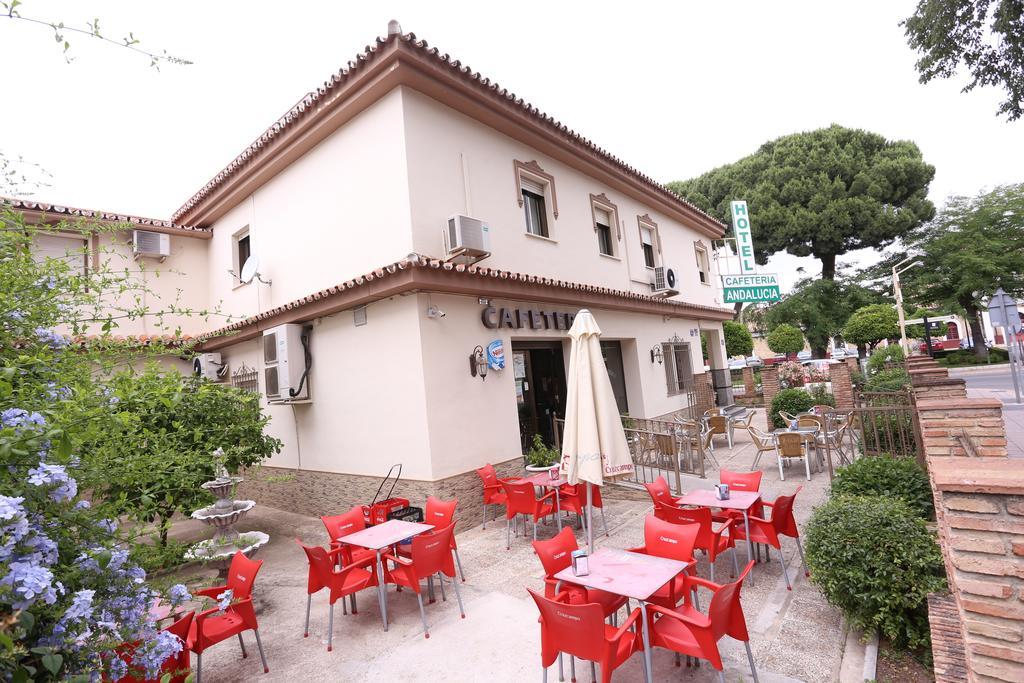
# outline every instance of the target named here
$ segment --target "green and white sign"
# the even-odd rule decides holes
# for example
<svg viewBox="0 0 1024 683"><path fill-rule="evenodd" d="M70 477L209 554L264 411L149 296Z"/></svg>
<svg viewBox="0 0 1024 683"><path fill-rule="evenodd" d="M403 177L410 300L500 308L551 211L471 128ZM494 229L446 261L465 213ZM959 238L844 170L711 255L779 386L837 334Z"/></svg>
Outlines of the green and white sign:
<svg viewBox="0 0 1024 683"><path fill-rule="evenodd" d="M755 260L751 232L751 228L746 201L731 201L731 213L741 274L753 274L755 270Z"/></svg>
<svg viewBox="0 0 1024 683"><path fill-rule="evenodd" d="M778 275L774 274L753 274L749 275L721 275L724 295L723 303L745 303L778 301L781 297Z"/></svg>

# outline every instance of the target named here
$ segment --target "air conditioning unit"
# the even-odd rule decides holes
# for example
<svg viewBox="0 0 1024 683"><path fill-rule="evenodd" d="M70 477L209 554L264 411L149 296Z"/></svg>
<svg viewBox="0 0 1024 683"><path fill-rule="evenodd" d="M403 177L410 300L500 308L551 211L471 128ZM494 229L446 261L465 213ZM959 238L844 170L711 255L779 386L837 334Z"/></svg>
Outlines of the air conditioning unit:
<svg viewBox="0 0 1024 683"><path fill-rule="evenodd" d="M264 382L267 401L271 403L285 403L309 400L309 369L311 365L310 338L311 327L297 324L285 324L267 330L263 332L264 354Z"/></svg>
<svg viewBox="0 0 1024 683"><path fill-rule="evenodd" d="M652 293L657 296L669 297L679 293L676 288L677 282L676 271L669 267L663 266L659 266L654 269L653 279L651 283L652 289Z"/></svg>
<svg viewBox="0 0 1024 683"><path fill-rule="evenodd" d="M212 381L220 381L227 375L228 369L228 365L222 362L221 353L205 353L197 355L193 361L193 371L195 375L200 376Z"/></svg>
<svg viewBox="0 0 1024 683"><path fill-rule="evenodd" d="M463 215L455 214L448 219L447 226L443 232L444 238L444 246L446 253L449 257L462 256L474 257L478 260L489 256L491 252L489 229L488 225L483 221Z"/></svg>
<svg viewBox="0 0 1024 683"><path fill-rule="evenodd" d="M133 230L133 254L135 258L144 257L151 257L158 258L162 260L170 255L170 236L166 234L142 230Z"/></svg>

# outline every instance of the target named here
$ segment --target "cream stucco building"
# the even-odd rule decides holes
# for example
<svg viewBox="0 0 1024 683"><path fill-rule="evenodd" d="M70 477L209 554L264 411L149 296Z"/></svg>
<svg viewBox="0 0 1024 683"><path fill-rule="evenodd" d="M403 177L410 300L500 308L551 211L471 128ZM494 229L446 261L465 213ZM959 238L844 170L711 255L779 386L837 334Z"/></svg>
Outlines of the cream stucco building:
<svg viewBox="0 0 1024 683"><path fill-rule="evenodd" d="M402 462L408 495L458 493L471 517L480 500L474 469L486 463L519 467L523 440L538 432L550 440L551 418L563 409L569 316L588 307L602 328L606 358L622 412L641 417L663 416L687 409L707 380L699 335L707 335L711 366L725 367L721 323L733 314L720 304L711 246L726 228L655 182L496 84L407 34L391 33L295 106L166 221L94 213L11 200L36 221L78 215L101 220L128 220L141 230L169 235L169 256L146 267L167 272L149 282L153 288L181 289L182 305L230 312L232 322L182 319L183 331L202 340L199 351L219 353L231 376L244 366L257 371L259 392L267 393L264 332L283 324L305 326L311 358L303 400L268 403L272 431L286 446L262 470L278 481L258 484L261 501L311 513L335 512L369 498L392 463ZM478 218L488 226L489 256L477 260L450 256L442 233L453 214ZM482 379L469 371L472 352L501 340L506 364ZM677 279L670 291L654 292L656 268L670 268ZM243 283L237 276L250 255L259 257L259 277ZM120 334L152 334L143 320L118 330ZM109 245L130 252L131 231Z"/></svg>

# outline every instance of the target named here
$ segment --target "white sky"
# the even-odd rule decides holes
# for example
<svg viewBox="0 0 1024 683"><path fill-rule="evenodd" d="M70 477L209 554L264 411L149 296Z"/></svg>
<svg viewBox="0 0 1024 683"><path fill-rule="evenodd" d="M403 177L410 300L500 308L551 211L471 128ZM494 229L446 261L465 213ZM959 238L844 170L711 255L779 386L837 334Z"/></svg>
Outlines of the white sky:
<svg viewBox="0 0 1024 683"><path fill-rule="evenodd" d="M48 30L0 18L0 46L8 101L0 114L0 151L38 163L55 176L35 197L43 201L165 218L308 91L316 87L386 29L389 18L511 90L642 171L662 181L688 178L753 152L764 140L835 123L915 141L937 171L929 196L939 205L949 194L972 194L996 184L1024 181L1019 171L1024 152L1024 121L1010 124L993 113L1003 93L992 89L960 95L961 81L920 85L898 21L911 13L916 0L852 3L798 2L512 2L261 2L176 0L171 2L25 0L21 14L82 26L95 15L109 36L117 38L131 31L147 46L190 59L194 64L150 69L145 58L83 36L71 37L74 62L68 66ZM820 273L816 260L777 255L766 270L781 273L786 287L799 277L797 267ZM867 263L876 257L869 252L840 260Z"/></svg>

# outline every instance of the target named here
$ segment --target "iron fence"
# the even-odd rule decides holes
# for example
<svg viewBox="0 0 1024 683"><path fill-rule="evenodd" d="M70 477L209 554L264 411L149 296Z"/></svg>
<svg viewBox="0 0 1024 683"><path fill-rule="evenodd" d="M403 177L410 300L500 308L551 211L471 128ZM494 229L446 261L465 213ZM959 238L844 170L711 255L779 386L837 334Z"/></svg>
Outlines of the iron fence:
<svg viewBox="0 0 1024 683"><path fill-rule="evenodd" d="M914 458L918 463L924 465L924 453L917 413L912 394L908 391L900 392L867 392L857 395L857 406L851 409L830 411L825 414L823 430L817 439L817 446L824 449L830 477L834 475L834 466L848 464L858 457L873 457L884 456Z"/></svg>

